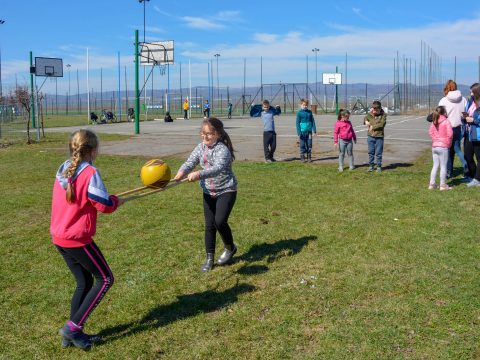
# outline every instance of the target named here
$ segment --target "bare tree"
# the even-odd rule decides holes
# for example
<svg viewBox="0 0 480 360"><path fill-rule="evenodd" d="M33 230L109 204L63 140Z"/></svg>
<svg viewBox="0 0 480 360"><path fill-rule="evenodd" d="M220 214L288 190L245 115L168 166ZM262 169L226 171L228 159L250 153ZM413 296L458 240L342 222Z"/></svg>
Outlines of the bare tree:
<svg viewBox="0 0 480 360"><path fill-rule="evenodd" d="M30 114L31 110L30 95L27 86L18 86L15 90L14 95L14 99L16 103L21 105L28 115L26 119L27 131L27 144L31 144L32 142L30 136Z"/></svg>

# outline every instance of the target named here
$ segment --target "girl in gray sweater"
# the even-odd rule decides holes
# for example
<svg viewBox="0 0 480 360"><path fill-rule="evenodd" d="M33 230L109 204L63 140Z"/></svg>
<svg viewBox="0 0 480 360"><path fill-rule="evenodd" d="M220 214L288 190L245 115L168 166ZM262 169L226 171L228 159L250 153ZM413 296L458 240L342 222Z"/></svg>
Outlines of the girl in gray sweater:
<svg viewBox="0 0 480 360"><path fill-rule="evenodd" d="M232 163L234 159L233 148L230 138L225 131L221 121L213 117L203 120L200 134L202 138L202 142L196 146L185 163L179 168L174 180L179 181L186 177L191 181L200 181L200 185L203 190L203 199L205 222L205 245L207 257L202 267L203 272L211 270L214 264L216 233L219 232L225 247L217 262L218 265L224 265L230 262L237 249L234 243L232 233L228 221L229 216L235 203L237 192L237 180L232 170ZM193 171L197 165L201 166L201 170Z"/></svg>

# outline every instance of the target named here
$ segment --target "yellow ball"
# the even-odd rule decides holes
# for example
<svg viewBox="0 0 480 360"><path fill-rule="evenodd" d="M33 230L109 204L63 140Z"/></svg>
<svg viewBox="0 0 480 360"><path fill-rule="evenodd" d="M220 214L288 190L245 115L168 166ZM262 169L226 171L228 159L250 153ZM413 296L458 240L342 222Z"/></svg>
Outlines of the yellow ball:
<svg viewBox="0 0 480 360"><path fill-rule="evenodd" d="M140 177L144 185L150 187L160 188L166 186L170 182L171 178L171 171L169 167L166 163L159 159L152 159L147 162L141 169Z"/></svg>

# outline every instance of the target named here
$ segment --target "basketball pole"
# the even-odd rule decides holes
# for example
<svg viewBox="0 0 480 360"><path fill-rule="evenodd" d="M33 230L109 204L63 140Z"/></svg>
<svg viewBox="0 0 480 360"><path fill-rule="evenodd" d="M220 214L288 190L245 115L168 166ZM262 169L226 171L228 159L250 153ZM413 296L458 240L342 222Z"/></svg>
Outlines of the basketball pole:
<svg viewBox="0 0 480 360"><path fill-rule="evenodd" d="M35 109L34 90L34 83L33 74L31 70L30 73L30 78L31 94L30 98L31 108L31 120L32 128L35 128ZM30 52L30 67L32 70L33 66L33 55L31 50Z"/></svg>
<svg viewBox="0 0 480 360"><path fill-rule="evenodd" d="M139 134L139 114L140 110L139 87L139 49L138 34L138 30L135 30L135 134Z"/></svg>

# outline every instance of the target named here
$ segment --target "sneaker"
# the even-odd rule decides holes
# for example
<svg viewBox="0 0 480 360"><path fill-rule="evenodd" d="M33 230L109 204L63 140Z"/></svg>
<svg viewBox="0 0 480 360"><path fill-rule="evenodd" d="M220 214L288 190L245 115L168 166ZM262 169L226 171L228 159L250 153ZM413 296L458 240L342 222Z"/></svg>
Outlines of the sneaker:
<svg viewBox="0 0 480 360"><path fill-rule="evenodd" d="M449 186L450 185L444 184L439 186L440 190L441 191L445 191L453 189Z"/></svg>
<svg viewBox="0 0 480 360"><path fill-rule="evenodd" d="M85 350L89 350L92 346L92 342L89 336L84 333L80 330L76 331L71 330L68 324L67 324L59 330L59 334L66 340L70 341L73 345L81 349ZM64 343L62 339L62 345Z"/></svg>
<svg viewBox="0 0 480 360"><path fill-rule="evenodd" d="M350 172L351 171L355 169L355 166L350 166L352 167L349 167Z"/></svg>
<svg viewBox="0 0 480 360"><path fill-rule="evenodd" d="M433 190L438 188L436 184L430 184L428 187L429 190Z"/></svg>
<svg viewBox="0 0 480 360"><path fill-rule="evenodd" d="M367 171L369 172L373 172L374 171L374 167L373 166L369 166Z"/></svg>
<svg viewBox="0 0 480 360"><path fill-rule="evenodd" d="M90 340L92 344L97 343L101 341L101 337L95 334L88 334L84 333ZM61 344L62 348L66 348L74 345L71 340L67 339L69 338L62 337L62 341Z"/></svg>
<svg viewBox="0 0 480 360"><path fill-rule="evenodd" d="M379 173L383 172L382 171L382 169L380 166L376 168L376 172Z"/></svg>
<svg viewBox="0 0 480 360"><path fill-rule="evenodd" d="M225 248L224 251L219 258L217 262L217 264L221 266L227 264L231 260L233 256L237 251L237 248L234 244L232 250L227 250L229 249Z"/></svg>
<svg viewBox="0 0 480 360"><path fill-rule="evenodd" d="M480 181L478 181L478 180L474 178L475 179L473 179L468 183L465 185L468 187L475 187L480 185Z"/></svg>
<svg viewBox="0 0 480 360"><path fill-rule="evenodd" d="M338 170L339 172L343 172L344 171L343 167L339 167Z"/></svg>
<svg viewBox="0 0 480 360"><path fill-rule="evenodd" d="M266 158L265 163L272 163L272 160L271 159L267 159Z"/></svg>
<svg viewBox="0 0 480 360"><path fill-rule="evenodd" d="M461 183L469 183L474 179L472 178L467 176L465 176L463 177L459 180Z"/></svg>
<svg viewBox="0 0 480 360"><path fill-rule="evenodd" d="M277 160L273 158L269 159L272 161L270 162L276 162Z"/></svg>

